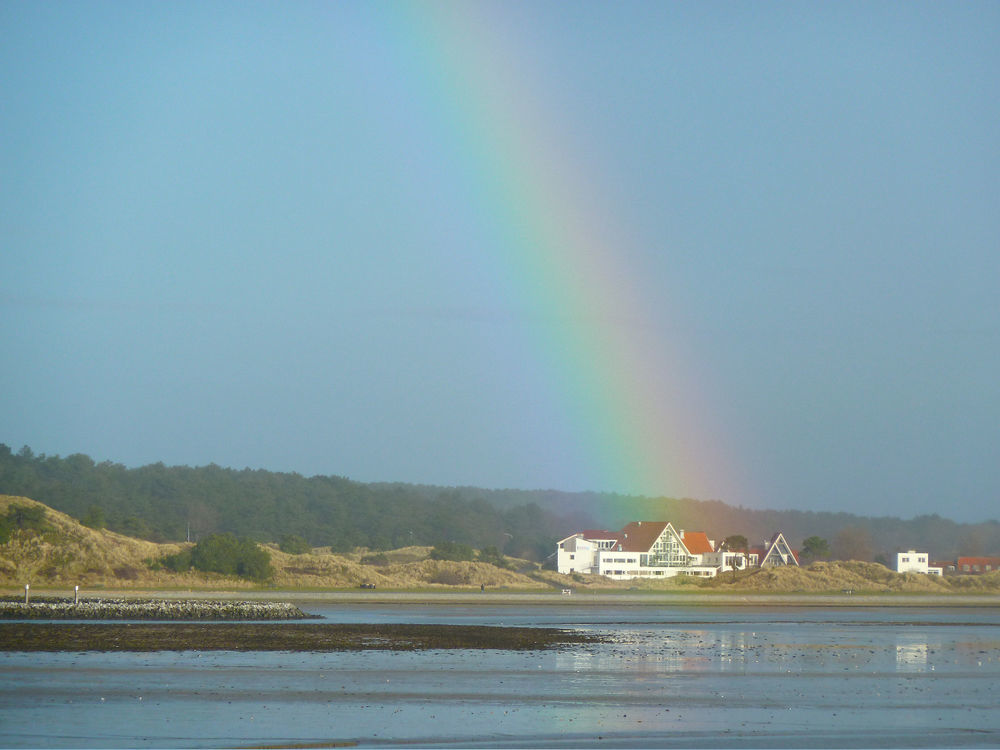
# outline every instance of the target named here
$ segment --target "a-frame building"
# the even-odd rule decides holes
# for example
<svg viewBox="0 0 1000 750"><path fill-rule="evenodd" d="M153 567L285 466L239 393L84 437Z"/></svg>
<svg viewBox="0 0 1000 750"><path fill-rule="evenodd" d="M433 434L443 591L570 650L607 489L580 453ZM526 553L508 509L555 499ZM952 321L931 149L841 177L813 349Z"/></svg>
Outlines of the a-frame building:
<svg viewBox="0 0 1000 750"><path fill-rule="evenodd" d="M761 559L759 564L761 568L768 567L775 567L791 565L799 566L796 553L789 546L782 533L780 532L774 535L768 544L766 550Z"/></svg>

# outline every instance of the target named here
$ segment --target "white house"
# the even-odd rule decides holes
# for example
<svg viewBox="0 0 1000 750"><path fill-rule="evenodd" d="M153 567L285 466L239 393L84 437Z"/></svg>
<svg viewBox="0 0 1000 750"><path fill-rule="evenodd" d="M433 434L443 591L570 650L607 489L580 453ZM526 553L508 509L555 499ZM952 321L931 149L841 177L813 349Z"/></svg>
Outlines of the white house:
<svg viewBox="0 0 1000 750"><path fill-rule="evenodd" d="M943 572L941 567L930 567L928 564L928 553L914 551L913 549L906 552L897 553L896 567L896 571L900 573L910 572L936 575L941 576Z"/></svg>
<svg viewBox="0 0 1000 750"><path fill-rule="evenodd" d="M769 541L765 542L759 563L760 567L777 567L789 565L799 566L797 555L789 546L782 533L777 532Z"/></svg>
<svg viewBox="0 0 1000 750"><path fill-rule="evenodd" d="M675 530L669 522L638 521L626 525L620 532L594 531L579 532L557 543L557 568L560 573L593 573L617 580L637 578L668 578L679 574L712 577L718 572L719 565L715 558L715 546L704 532L687 532Z"/></svg>
<svg viewBox="0 0 1000 750"><path fill-rule="evenodd" d="M621 541L620 533L601 530L589 530L577 533L557 543L557 568L560 573L597 574L599 569L598 551L610 549Z"/></svg>

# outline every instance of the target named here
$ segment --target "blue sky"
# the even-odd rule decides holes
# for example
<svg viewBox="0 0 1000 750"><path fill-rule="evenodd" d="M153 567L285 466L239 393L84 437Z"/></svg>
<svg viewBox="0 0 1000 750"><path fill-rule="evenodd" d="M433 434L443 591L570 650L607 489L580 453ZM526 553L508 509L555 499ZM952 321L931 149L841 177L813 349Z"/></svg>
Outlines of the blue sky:
<svg viewBox="0 0 1000 750"><path fill-rule="evenodd" d="M232 466L445 485L618 491L718 499L755 508L798 508L908 517L935 512L961 520L996 518L1000 489L1000 9L997 3L188 3L24 3L0 1L0 442L49 454L85 453L100 461ZM577 206L627 230L628 243L608 251L641 280L643 320L608 324L642 326L667 359L682 350L700 384L695 424L677 424L674 439L718 443L719 466L659 487L637 487L595 469L593 441L586 441L559 379L566 376L539 330L553 324L553 311L525 296L458 135L448 74L458 71L474 85L505 74L509 89L477 93L511 124L529 110L549 127L536 137L587 180L599 203ZM464 135L487 148L504 135L485 126ZM462 33L492 45L493 55L468 53ZM434 40L446 46L452 69L435 62Z"/></svg>

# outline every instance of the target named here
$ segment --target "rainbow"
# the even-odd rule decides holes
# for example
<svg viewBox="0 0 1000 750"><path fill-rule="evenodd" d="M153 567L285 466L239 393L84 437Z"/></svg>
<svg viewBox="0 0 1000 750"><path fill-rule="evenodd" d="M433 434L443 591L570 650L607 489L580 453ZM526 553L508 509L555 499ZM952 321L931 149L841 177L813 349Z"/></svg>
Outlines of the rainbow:
<svg viewBox="0 0 1000 750"><path fill-rule="evenodd" d="M581 476L597 485L585 489L654 496L736 499L718 431L711 428L703 385L707 373L697 372L695 350L671 327L650 325L650 305L663 317L664 293L645 279L634 238L618 217L624 214L600 191L601 175L588 172L587 160L569 147L564 134L572 131L545 107L549 97L534 84L531 69L541 51L525 45L522 31L513 27L509 13L518 3L393 3L378 7L391 30L394 45L427 101L443 140L453 145L466 168L474 209L489 217L493 247L499 248L507 293L518 308L529 312L535 352L543 363L552 396L579 438Z"/></svg>

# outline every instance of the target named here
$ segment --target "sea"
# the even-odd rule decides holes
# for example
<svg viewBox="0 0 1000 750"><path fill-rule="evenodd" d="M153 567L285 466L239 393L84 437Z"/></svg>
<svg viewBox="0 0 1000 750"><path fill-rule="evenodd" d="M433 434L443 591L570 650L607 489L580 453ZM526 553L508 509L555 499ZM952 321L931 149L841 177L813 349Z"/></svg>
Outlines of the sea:
<svg viewBox="0 0 1000 750"><path fill-rule="evenodd" d="M602 634L607 642L532 652L493 650L368 651L345 653L203 651L136 653L0 653L0 746L7 748L249 748L387 747L592 748L851 748L1000 747L1000 607L842 607L579 604L308 603L304 608L322 622L471 624L556 627Z"/></svg>

